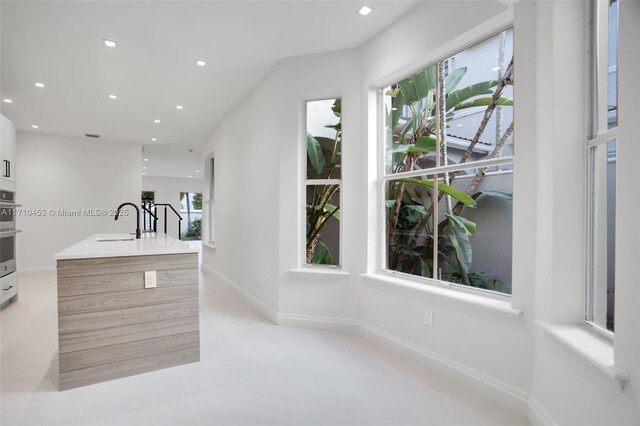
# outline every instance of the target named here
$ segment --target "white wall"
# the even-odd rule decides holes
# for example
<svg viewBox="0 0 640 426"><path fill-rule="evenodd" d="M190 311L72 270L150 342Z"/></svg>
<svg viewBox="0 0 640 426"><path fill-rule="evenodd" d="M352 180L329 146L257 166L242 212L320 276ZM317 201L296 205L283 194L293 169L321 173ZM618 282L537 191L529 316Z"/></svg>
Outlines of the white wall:
<svg viewBox="0 0 640 426"><path fill-rule="evenodd" d="M407 341L450 362L460 363L480 374L491 377L501 383L513 394L526 393L530 386L532 341L530 332L531 321L524 318L512 318L496 312L469 309L468 305L418 291L382 283L364 278L362 282L360 297L360 320L399 340ZM492 18L505 9L500 4L489 2L429 2L422 5L365 45L362 50L363 96L371 102L375 100L375 91L370 88L384 86L437 60L441 57L449 56L461 47L480 40L493 33L508 21L508 17L476 27L479 23ZM367 143L369 164L368 179L368 203L370 215L362 217L362 223L368 223L369 252L369 271L377 270L379 243L376 239L377 213L377 154L379 150L376 111L363 107L363 116L369 116ZM532 280L518 272L519 268L513 270L514 291L512 305L525 310L533 305L524 289L532 288ZM425 308L434 311L434 327L426 328L422 321ZM519 265L526 252L514 252L514 264ZM519 227L518 218L514 216L514 228ZM514 177L514 187L519 183L517 173ZM517 194L513 203L516 210L518 199ZM456 26L448 25L455 18ZM526 143L517 139L517 145ZM426 26L418 23L431 22ZM516 95L516 103L521 102Z"/></svg>
<svg viewBox="0 0 640 426"><path fill-rule="evenodd" d="M358 114L360 110L359 85L359 55L355 49L337 52L289 59L281 62L278 68L281 108L279 147L280 171L279 190L279 290L281 323L291 318L321 320L326 317L349 321L357 319L357 276L327 278L316 274L303 274L290 271L300 267L304 245L301 235L304 223L301 213L304 201L303 190L298 177L302 176L306 159L302 136L305 130L302 113L306 101L331 97L342 97L342 198L341 211L342 233L342 270L355 272L359 254L357 244L360 239L358 225L356 186L360 168L359 150L361 141Z"/></svg>
<svg viewBox="0 0 640 426"><path fill-rule="evenodd" d="M342 260L345 270L357 271L358 251L356 243L362 237L357 223L356 186L360 164L359 152L359 123L357 118L360 107L357 51L349 50L322 55L306 56L280 61L247 97L227 115L210 137L205 152L215 151L216 165L216 249L206 248L205 263L266 303L283 317L300 316L317 319L327 317L350 321L357 319L357 300L356 275L327 280L324 276L302 274L290 271L299 267L302 244L299 232L302 226L299 176L302 172L301 137L304 131L302 116L305 101L341 96L343 120L343 235ZM252 117L252 126L241 126L247 117ZM240 139L237 132L240 126L244 129ZM229 145L228 140L238 141Z"/></svg>
<svg viewBox="0 0 640 426"><path fill-rule="evenodd" d="M217 248L204 250L204 264L236 284L245 293L264 302L271 316L280 324L357 329L392 340L465 373L469 383L485 383L485 390L521 411L532 410L532 420L541 421L540 413L563 424L639 424L640 324L638 287L626 286L617 297L615 361L631 378L625 389L566 346L554 340L541 330L536 320L573 324L582 323L584 278L582 241L584 196L575 187L575 176L581 176L580 163L584 150L584 111L575 105L586 105L584 67L566 65L584 55L584 31L575 23L584 21L584 2L536 2L524 0L509 12L501 2L426 2L358 49L289 59L281 61L214 129L203 151L216 153ZM514 191L512 307L525 312L520 318L481 307L471 307L456 299L360 276L379 270L377 158L379 150L375 87L382 87L500 29L515 22L516 85ZM350 274L340 276L290 272L300 261L300 177L302 149L302 100L343 95L344 119L343 270ZM640 215L639 197L625 197L625 211L618 200L618 215L632 230L618 242L619 266L626 283L636 283L639 235L632 217ZM638 55L627 58L630 76L621 64L620 81L635 89L621 96L619 108L639 114ZM623 193L638 194L638 169L618 170ZM621 15L630 29L638 14L638 2L624 2L627 13ZM637 142L638 120L628 118L620 133ZM434 311L434 326L429 328L422 323L425 308ZM640 159L638 143L627 145L627 155ZM628 32L621 34L621 43L639 39ZM253 126L245 125L249 116Z"/></svg>
<svg viewBox="0 0 640 426"><path fill-rule="evenodd" d="M536 28L537 39L536 58L528 59L529 71L534 70L537 80L537 97L531 97L530 104L537 104L537 174L538 258L535 283L536 320L570 324L581 323L584 317L585 265L585 216L579 207L586 205L585 193L570 180L585 173L583 163L574 159L583 158L586 136L586 110L574 106L588 104L588 98L584 92L587 78L582 52L586 50L586 41L583 37L587 13L586 2L541 2L535 7L526 4L519 9ZM640 209L637 184L640 180L637 164L640 154L638 143L640 102L640 53L637 48L637 41L640 37L640 2L620 1L619 121L618 138L617 193L629 195L617 198L616 289L614 356L616 367L629 374L630 380L624 388L539 328L534 333L534 359L531 395L546 411L551 418L560 424L640 424L640 330L639 309L640 296L637 283L637 261L640 257L638 243L640 236L636 224Z"/></svg>
<svg viewBox="0 0 640 426"><path fill-rule="evenodd" d="M180 213L180 192L184 192L203 193L203 179L198 179L146 176L142 176L142 191L155 191L155 203L166 203L171 204L178 213ZM167 233L174 236L178 237L178 230L177 219L173 213L169 213L167 221ZM158 232L164 232L164 211L162 207L159 208Z"/></svg>
<svg viewBox="0 0 640 426"><path fill-rule="evenodd" d="M71 245L96 233L131 232L135 231L135 213L116 222L113 216L84 216L76 217L52 215L49 210L115 209L123 202L139 202L141 187L141 146L136 144L24 132L17 132L17 186L16 197L23 210L45 209L46 215L40 217L23 215L18 217L16 227L24 231L18 235L17 253L18 271L24 271L55 268L54 254Z"/></svg>
<svg viewBox="0 0 640 426"><path fill-rule="evenodd" d="M203 267L208 267L235 283L274 313L278 307L278 203L279 169L278 146L280 122L278 85L274 83L277 77L277 69L267 74L219 123L208 138L203 149L204 156L215 155L215 194L216 248L203 247ZM209 194L209 182L205 182L204 193Z"/></svg>

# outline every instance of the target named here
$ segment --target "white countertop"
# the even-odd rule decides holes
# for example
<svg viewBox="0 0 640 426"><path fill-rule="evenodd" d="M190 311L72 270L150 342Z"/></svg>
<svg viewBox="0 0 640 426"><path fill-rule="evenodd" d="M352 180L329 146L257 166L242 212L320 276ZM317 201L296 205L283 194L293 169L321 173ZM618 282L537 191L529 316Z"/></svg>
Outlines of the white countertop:
<svg viewBox="0 0 640 426"><path fill-rule="evenodd" d="M88 258L119 257L149 255L172 254L197 253L198 249L192 247L187 243L167 234L145 234L139 239L135 239L128 241L105 241L99 242L96 240L105 239L128 239L134 236L127 234L96 234L58 253L54 256L55 260Z"/></svg>

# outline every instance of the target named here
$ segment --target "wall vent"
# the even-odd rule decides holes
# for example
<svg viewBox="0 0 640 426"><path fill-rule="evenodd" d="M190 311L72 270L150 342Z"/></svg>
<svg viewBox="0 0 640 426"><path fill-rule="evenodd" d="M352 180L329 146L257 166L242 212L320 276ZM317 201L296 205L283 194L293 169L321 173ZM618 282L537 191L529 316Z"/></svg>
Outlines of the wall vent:
<svg viewBox="0 0 640 426"><path fill-rule="evenodd" d="M94 134L86 133L85 136L89 138L100 138L100 135L96 134Z"/></svg>

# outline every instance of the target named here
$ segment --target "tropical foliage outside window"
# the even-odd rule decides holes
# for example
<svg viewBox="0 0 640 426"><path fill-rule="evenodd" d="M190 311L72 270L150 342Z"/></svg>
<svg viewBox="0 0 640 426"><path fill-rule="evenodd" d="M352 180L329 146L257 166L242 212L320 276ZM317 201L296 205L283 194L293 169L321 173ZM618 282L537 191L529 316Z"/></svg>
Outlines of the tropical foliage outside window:
<svg viewBox="0 0 640 426"><path fill-rule="evenodd" d="M183 228L181 231L182 239L189 240L201 240L202 224L202 193L191 193L181 192L180 195L181 207L181 211L183 219Z"/></svg>
<svg viewBox="0 0 640 426"><path fill-rule="evenodd" d="M306 221L305 230L305 263L309 265L340 265L340 225L341 213L340 209L341 189L341 152L342 137L341 98L306 102L306 145L305 200Z"/></svg>
<svg viewBox="0 0 640 426"><path fill-rule="evenodd" d="M511 231L512 223L513 101L514 65L512 51L512 28L494 36L383 89L382 97L385 119L384 168L382 180L384 190L386 269L403 273L504 293L511 293Z"/></svg>
<svg viewBox="0 0 640 426"><path fill-rule="evenodd" d="M154 191L142 191L141 195L141 199L143 204L153 203L155 199L155 195Z"/></svg>

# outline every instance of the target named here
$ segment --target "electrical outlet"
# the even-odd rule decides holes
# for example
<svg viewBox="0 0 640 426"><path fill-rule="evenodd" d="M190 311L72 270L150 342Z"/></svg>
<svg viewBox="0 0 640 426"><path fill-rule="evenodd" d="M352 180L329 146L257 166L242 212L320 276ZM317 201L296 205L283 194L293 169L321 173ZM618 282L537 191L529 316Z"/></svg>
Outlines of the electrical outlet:
<svg viewBox="0 0 640 426"><path fill-rule="evenodd" d="M156 288L157 284L156 275L156 271L145 271L144 289L145 288Z"/></svg>
<svg viewBox="0 0 640 426"><path fill-rule="evenodd" d="M433 311L429 310L425 310L424 315L424 324L429 327L432 327L433 325Z"/></svg>

